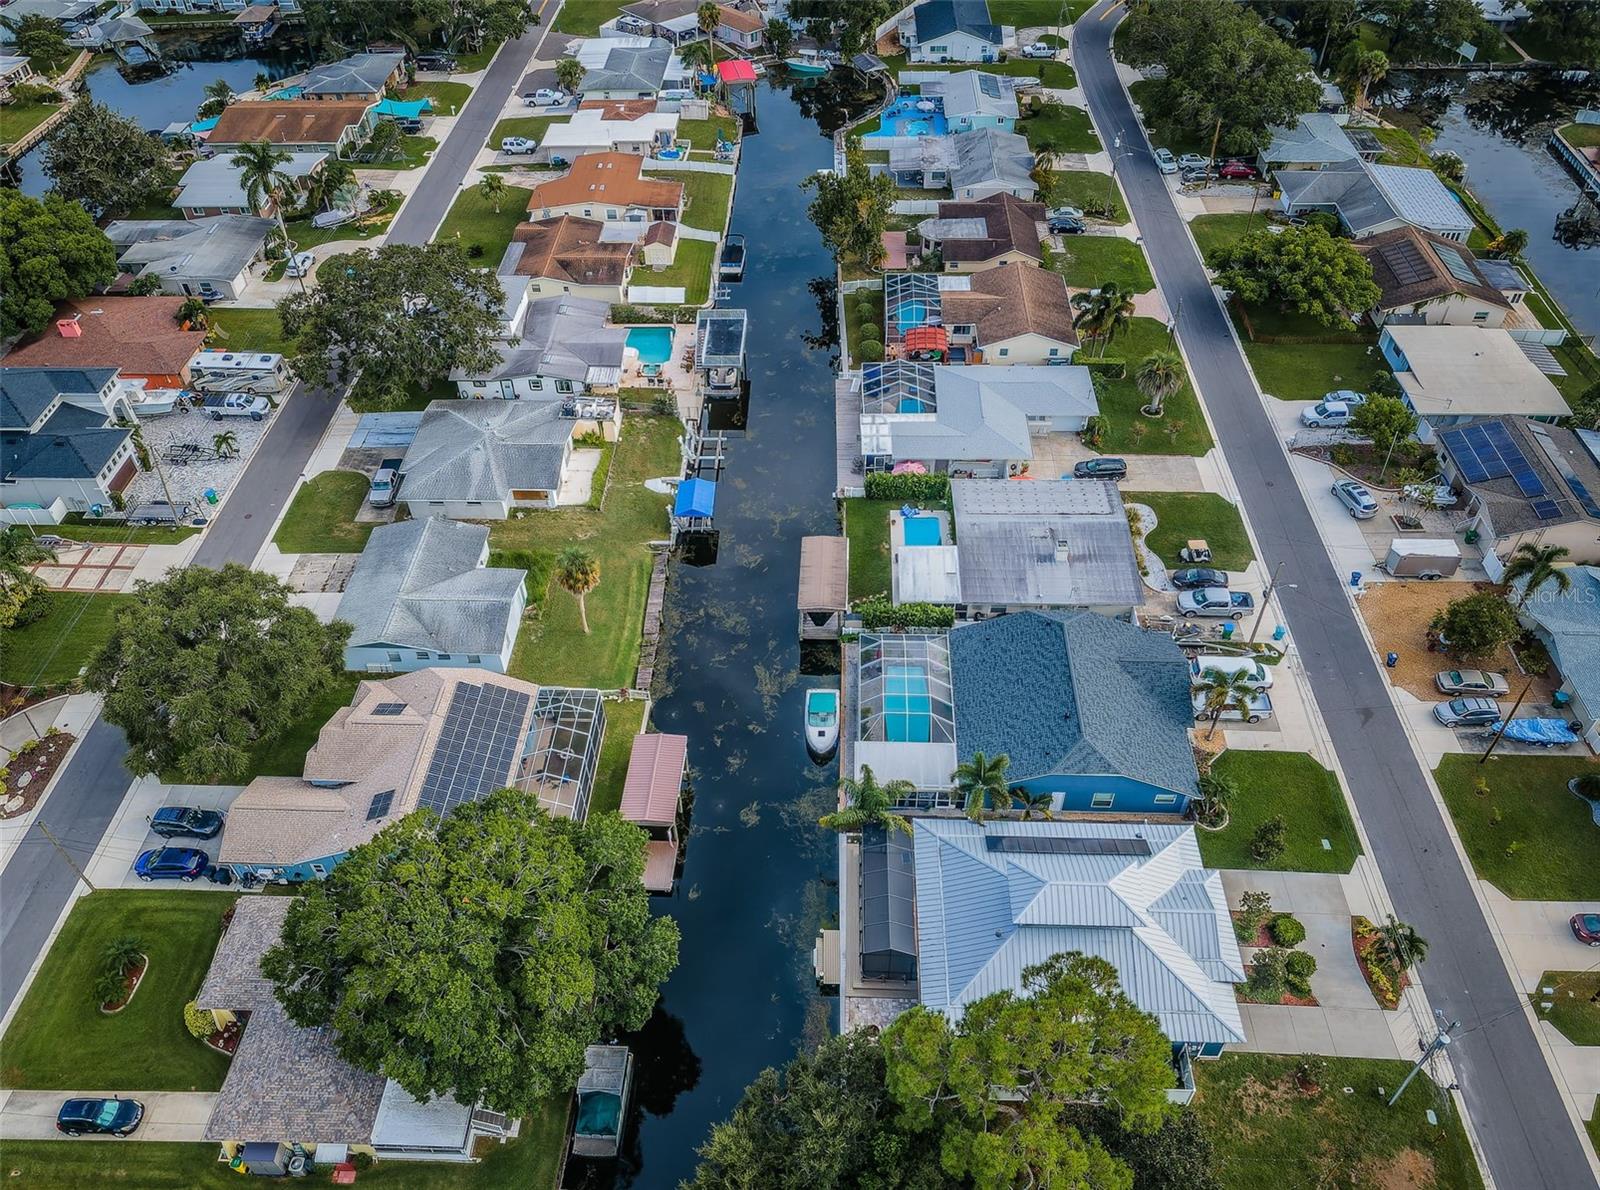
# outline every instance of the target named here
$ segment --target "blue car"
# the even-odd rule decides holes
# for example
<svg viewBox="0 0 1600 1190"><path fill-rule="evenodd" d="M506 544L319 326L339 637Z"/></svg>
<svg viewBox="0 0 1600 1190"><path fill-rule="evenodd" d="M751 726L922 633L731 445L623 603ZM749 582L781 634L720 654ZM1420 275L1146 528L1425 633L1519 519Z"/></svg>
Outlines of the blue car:
<svg viewBox="0 0 1600 1190"><path fill-rule="evenodd" d="M139 879L147 882L159 879L177 879L190 883L204 873L210 862L206 852L189 848L166 847L143 852L136 861L134 870Z"/></svg>
<svg viewBox="0 0 1600 1190"><path fill-rule="evenodd" d="M68 1136L77 1136L87 1133L126 1137L137 1129L144 1113L144 1106L136 1100L85 1098L66 1100L58 1112L56 1129Z"/></svg>

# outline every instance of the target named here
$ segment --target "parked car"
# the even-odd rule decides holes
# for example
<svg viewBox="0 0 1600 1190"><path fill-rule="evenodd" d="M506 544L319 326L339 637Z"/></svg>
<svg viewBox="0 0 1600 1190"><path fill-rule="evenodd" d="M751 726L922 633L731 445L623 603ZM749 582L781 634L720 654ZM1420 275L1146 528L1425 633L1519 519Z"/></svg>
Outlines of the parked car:
<svg viewBox="0 0 1600 1190"><path fill-rule="evenodd" d="M1322 400L1326 402L1341 402L1352 407L1366 403L1368 395L1352 390L1335 390L1324 394Z"/></svg>
<svg viewBox="0 0 1600 1190"><path fill-rule="evenodd" d="M1063 205L1046 209L1047 220L1061 219L1080 220L1084 219L1085 215L1083 210L1076 207Z"/></svg>
<svg viewBox="0 0 1600 1190"><path fill-rule="evenodd" d="M207 396L203 403L203 411L215 422L225 417L246 416L255 421L262 421L271 412L271 402L263 395L237 392Z"/></svg>
<svg viewBox="0 0 1600 1190"><path fill-rule="evenodd" d="M1052 46L1040 41L1036 41L1023 46L1020 52L1024 58L1035 59L1050 59L1055 57L1056 51Z"/></svg>
<svg viewBox="0 0 1600 1190"><path fill-rule="evenodd" d="M500 143L500 152L507 154L530 154L536 151L538 144L536 140L518 136L503 137Z"/></svg>
<svg viewBox="0 0 1600 1190"><path fill-rule="evenodd" d="M113 1136L119 1138L126 1137L137 1129L144 1113L144 1106L138 1100L113 1098L76 1098L65 1100L58 1112L55 1129L68 1136L78 1136L87 1133Z"/></svg>
<svg viewBox="0 0 1600 1190"><path fill-rule="evenodd" d="M522 101L527 106L541 107L546 106L559 106L565 104L569 98L566 92L559 89L549 88L542 88L522 95Z"/></svg>
<svg viewBox="0 0 1600 1190"><path fill-rule="evenodd" d="M1173 585L1178 590L1206 588L1226 588L1228 579L1225 572L1211 568L1189 568L1173 571L1170 577Z"/></svg>
<svg viewBox="0 0 1600 1190"><path fill-rule="evenodd" d="M1265 691L1257 691L1248 699L1248 710L1243 713L1235 706L1230 705L1224 708L1218 717L1222 721L1256 723L1273 716L1273 709L1270 697ZM1210 722L1213 713L1205 707L1205 692L1197 691L1192 694L1192 705L1196 722Z"/></svg>
<svg viewBox="0 0 1600 1190"><path fill-rule="evenodd" d="M211 839L221 832L225 821L224 815L217 811L185 807L169 806L158 809L150 819L150 828L154 834L167 839L186 837L200 839Z"/></svg>
<svg viewBox="0 0 1600 1190"><path fill-rule="evenodd" d="M1456 502L1456 494L1448 481L1441 475L1436 475L1422 484L1408 484L1402 490L1402 494L1405 499L1437 509L1448 508Z"/></svg>
<svg viewBox="0 0 1600 1190"><path fill-rule="evenodd" d="M133 869L140 880L147 882L159 879L177 879L187 883L193 881L204 873L210 862L207 854L197 849L174 847L166 847L147 851L138 856Z"/></svg>
<svg viewBox="0 0 1600 1190"><path fill-rule="evenodd" d="M1236 160L1229 160L1216 171L1219 177L1230 180L1252 180L1258 178L1258 171L1252 166L1242 161Z"/></svg>
<svg viewBox="0 0 1600 1190"><path fill-rule="evenodd" d="M1253 596L1244 592L1232 592L1225 588L1208 587L1182 591L1178 595L1177 604L1180 614L1186 618L1192 618L1197 616L1227 618L1237 621L1255 607Z"/></svg>
<svg viewBox="0 0 1600 1190"><path fill-rule="evenodd" d="M1439 723L1447 727L1487 725L1500 721L1502 715L1498 703L1489 698L1458 698L1436 705L1433 712L1434 716Z"/></svg>
<svg viewBox="0 0 1600 1190"><path fill-rule="evenodd" d="M1184 170L1198 170L1203 172L1211 166L1211 159L1198 154L1190 153L1184 153L1177 158L1180 168Z"/></svg>
<svg viewBox="0 0 1600 1190"><path fill-rule="evenodd" d="M1198 185L1205 183L1209 176L1214 178L1215 174L1203 167L1183 168L1181 175L1181 181L1186 184Z"/></svg>
<svg viewBox="0 0 1600 1190"><path fill-rule="evenodd" d="M398 117L395 121L401 132L407 135L420 135L424 128L422 121L418 118L410 117Z"/></svg>
<svg viewBox="0 0 1600 1190"><path fill-rule="evenodd" d="M1580 913L1572 916L1568 922L1574 936L1578 941L1590 946L1600 946L1600 913Z"/></svg>
<svg viewBox="0 0 1600 1190"><path fill-rule="evenodd" d="M1055 217L1047 219L1047 229L1052 234L1083 234L1086 230L1086 225L1082 220L1064 217Z"/></svg>
<svg viewBox="0 0 1600 1190"><path fill-rule="evenodd" d="M402 458L389 458L381 461L369 484L369 504L375 508L387 508L394 504L401 481L399 470L403 462Z"/></svg>
<svg viewBox="0 0 1600 1190"><path fill-rule="evenodd" d="M1371 519L1378 514L1378 505L1370 490L1362 484L1352 479L1341 479L1332 484L1333 493L1355 519Z"/></svg>
<svg viewBox="0 0 1600 1190"><path fill-rule="evenodd" d="M1124 479L1127 473L1127 464L1124 458L1107 456L1082 460L1075 464L1072 472L1073 478Z"/></svg>
<svg viewBox="0 0 1600 1190"><path fill-rule="evenodd" d="M1190 659L1191 684L1198 687L1213 673L1228 675L1242 675L1245 681L1253 690L1268 690L1273 684L1272 668L1252 657L1200 654Z"/></svg>
<svg viewBox="0 0 1600 1190"><path fill-rule="evenodd" d="M1302 411L1300 420L1307 427L1344 428L1349 426L1353 418L1353 413L1351 407L1341 402L1322 401Z"/></svg>
<svg viewBox="0 0 1600 1190"><path fill-rule="evenodd" d="M1176 174L1179 169L1178 163L1171 151L1165 148L1158 148L1154 150L1154 159L1158 169L1163 175Z"/></svg>
<svg viewBox="0 0 1600 1190"><path fill-rule="evenodd" d="M1509 694L1509 684L1504 675L1475 669L1460 669L1440 672L1436 677L1436 686L1440 692L1446 694L1493 698Z"/></svg>
<svg viewBox="0 0 1600 1190"><path fill-rule="evenodd" d="M292 278L300 278L309 276L315 267L316 259L312 252L302 252L294 255L288 260L285 266L285 275Z"/></svg>
<svg viewBox="0 0 1600 1190"><path fill-rule="evenodd" d="M457 59L452 56L444 54L424 54L418 56L416 60L416 69L420 71L454 72L458 67Z"/></svg>

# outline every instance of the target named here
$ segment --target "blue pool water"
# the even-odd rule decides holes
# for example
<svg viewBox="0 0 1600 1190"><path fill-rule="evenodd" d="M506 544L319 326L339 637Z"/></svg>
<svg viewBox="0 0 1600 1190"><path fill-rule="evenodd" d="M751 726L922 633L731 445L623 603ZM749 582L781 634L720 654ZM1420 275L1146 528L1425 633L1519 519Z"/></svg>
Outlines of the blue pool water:
<svg viewBox="0 0 1600 1190"><path fill-rule="evenodd" d="M918 299L910 299L901 302L895 312L896 321L901 331L924 325L928 322L930 314L929 302Z"/></svg>
<svg viewBox="0 0 1600 1190"><path fill-rule="evenodd" d="M942 544L942 536L940 522L935 518L928 515L904 519L903 523L905 545L910 546L936 546Z"/></svg>
<svg viewBox="0 0 1600 1190"><path fill-rule="evenodd" d="M926 673L915 665L889 666L885 675L884 714L885 739L895 742L928 742L931 738L931 719L932 705Z"/></svg>
<svg viewBox="0 0 1600 1190"><path fill-rule="evenodd" d="M647 364L660 364L669 361L672 356L673 332L672 327L662 326L646 326L629 329L626 340L627 346L637 351L641 362Z"/></svg>

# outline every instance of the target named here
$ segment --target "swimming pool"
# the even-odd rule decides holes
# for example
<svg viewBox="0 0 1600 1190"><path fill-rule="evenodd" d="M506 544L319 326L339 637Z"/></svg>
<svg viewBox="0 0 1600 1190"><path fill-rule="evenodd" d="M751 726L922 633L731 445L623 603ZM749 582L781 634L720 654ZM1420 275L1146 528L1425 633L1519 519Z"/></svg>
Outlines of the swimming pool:
<svg viewBox="0 0 1600 1190"><path fill-rule="evenodd" d="M626 345L636 351L642 364L662 364L672 359L673 329L669 326L642 326L629 329L626 339Z"/></svg>
<svg viewBox="0 0 1600 1190"><path fill-rule="evenodd" d="M883 700L885 739L896 742L930 742L932 703L927 674L920 667L912 665L891 665L886 668Z"/></svg>
<svg viewBox="0 0 1600 1190"><path fill-rule="evenodd" d="M942 544L942 534L940 522L933 516L917 516L903 519L904 541L907 546L936 546Z"/></svg>

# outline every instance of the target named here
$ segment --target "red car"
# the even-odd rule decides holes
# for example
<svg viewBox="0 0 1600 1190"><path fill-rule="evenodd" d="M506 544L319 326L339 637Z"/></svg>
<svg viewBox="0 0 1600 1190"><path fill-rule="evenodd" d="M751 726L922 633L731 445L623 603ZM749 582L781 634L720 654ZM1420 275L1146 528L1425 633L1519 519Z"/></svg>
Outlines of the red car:
<svg viewBox="0 0 1600 1190"><path fill-rule="evenodd" d="M1589 946L1600 946L1600 913L1580 913L1572 916L1569 922L1572 933L1577 940Z"/></svg>
<svg viewBox="0 0 1600 1190"><path fill-rule="evenodd" d="M1255 168L1244 162L1236 160L1229 160L1217 172L1221 178L1233 180L1253 180L1259 175Z"/></svg>

